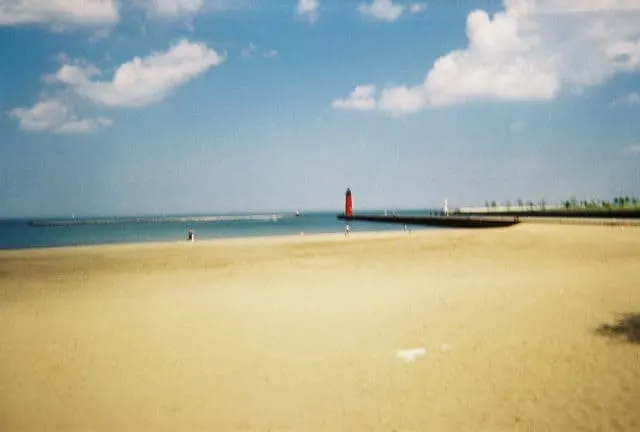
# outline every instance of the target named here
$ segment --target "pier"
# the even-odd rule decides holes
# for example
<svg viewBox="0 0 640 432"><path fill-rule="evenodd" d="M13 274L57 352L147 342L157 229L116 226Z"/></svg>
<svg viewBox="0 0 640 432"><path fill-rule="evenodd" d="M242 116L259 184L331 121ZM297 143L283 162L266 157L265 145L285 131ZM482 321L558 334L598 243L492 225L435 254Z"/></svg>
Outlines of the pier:
<svg viewBox="0 0 640 432"><path fill-rule="evenodd" d="M521 222L517 217L483 216L410 216L393 215L391 216L377 215L358 215L352 214L348 216L344 213L337 215L339 220L352 221L359 221L389 223L399 224L459 228L497 228L513 226Z"/></svg>

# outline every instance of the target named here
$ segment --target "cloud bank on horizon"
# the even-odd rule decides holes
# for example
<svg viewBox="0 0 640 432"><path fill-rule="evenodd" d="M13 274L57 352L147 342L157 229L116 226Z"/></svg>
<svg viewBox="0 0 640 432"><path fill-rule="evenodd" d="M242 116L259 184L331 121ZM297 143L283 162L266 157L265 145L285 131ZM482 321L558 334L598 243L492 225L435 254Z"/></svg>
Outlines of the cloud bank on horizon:
<svg viewBox="0 0 640 432"><path fill-rule="evenodd" d="M373 84L358 85L347 97L334 99L333 108L362 111L381 111L395 116L413 113L429 108L448 106L479 100L530 101L547 101L553 99L566 87L584 87L600 85L617 74L640 71L640 2L633 0L505 0L503 10L491 16L484 10L475 10L469 13L466 24L468 47L450 52L437 59L421 83L390 86L379 89ZM392 10L391 1L375 1L378 15L392 18L401 13L400 5ZM371 11L374 5L364 7Z"/></svg>

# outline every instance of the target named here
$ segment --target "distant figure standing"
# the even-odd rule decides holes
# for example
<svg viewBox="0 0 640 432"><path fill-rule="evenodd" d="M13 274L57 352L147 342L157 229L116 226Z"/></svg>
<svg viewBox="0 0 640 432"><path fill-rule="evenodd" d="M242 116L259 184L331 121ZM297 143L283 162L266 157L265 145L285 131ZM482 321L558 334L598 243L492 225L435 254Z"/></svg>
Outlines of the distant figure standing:
<svg viewBox="0 0 640 432"><path fill-rule="evenodd" d="M348 236L349 235L351 231L350 225L348 222L345 227L345 236Z"/></svg>
<svg viewBox="0 0 640 432"><path fill-rule="evenodd" d="M188 233L187 240L191 242L195 241L195 234L193 230L191 229L189 229Z"/></svg>

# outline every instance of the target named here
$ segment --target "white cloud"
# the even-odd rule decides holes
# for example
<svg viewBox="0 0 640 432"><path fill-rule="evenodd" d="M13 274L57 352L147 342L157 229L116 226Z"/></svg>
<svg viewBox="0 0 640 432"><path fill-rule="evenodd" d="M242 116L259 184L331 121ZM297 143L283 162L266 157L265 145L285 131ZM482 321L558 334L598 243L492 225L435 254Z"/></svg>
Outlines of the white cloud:
<svg viewBox="0 0 640 432"><path fill-rule="evenodd" d="M55 96L48 97L30 108L17 108L7 113L12 118L18 120L22 129L32 131L46 131L54 133L83 133L92 132L111 125L111 120L104 118L82 118L75 113L73 106L81 97L98 105L114 107L138 107L161 100L174 89L224 61L224 57L219 55L215 51L200 43L192 43L184 38L164 52L154 53L144 58L136 58L119 66L116 70L112 80L100 81L95 79L104 73L88 62L80 61L72 62L66 54L59 55L58 60L63 64L55 74L44 76L45 83L63 85L54 89Z"/></svg>
<svg viewBox="0 0 640 432"><path fill-rule="evenodd" d="M104 118L79 118L70 106L58 99L49 99L38 103L30 108L17 108L12 110L8 113L10 117L18 120L21 128L28 131L46 131L58 134L67 133L88 133L111 125L111 120Z"/></svg>
<svg viewBox="0 0 640 432"><path fill-rule="evenodd" d="M393 0L372 0L372 3L361 3L357 9L363 15L372 17L376 19L391 22L396 21L402 15L405 10L406 6L393 4Z"/></svg>
<svg viewBox="0 0 640 432"><path fill-rule="evenodd" d="M249 45L241 50L241 56L244 58L251 58L258 49L257 45L250 43ZM262 51L259 55L267 59L274 58L278 56L278 51L274 49L271 49L266 51Z"/></svg>
<svg viewBox="0 0 640 432"><path fill-rule="evenodd" d="M175 88L198 76L223 62L225 58L202 43L192 43L184 38L164 52L155 53L143 58L138 57L118 67L111 81L100 81L82 80L69 84L75 84L74 89L78 94L97 104L109 106L124 106L133 107L147 105L161 100ZM70 73L73 78L81 78Z"/></svg>
<svg viewBox="0 0 640 432"><path fill-rule="evenodd" d="M296 11L297 16L307 20L311 23L317 22L318 18L318 12L320 5L319 0L298 0Z"/></svg>
<svg viewBox="0 0 640 432"><path fill-rule="evenodd" d="M640 144L634 144L636 145L631 145L626 148L626 152L629 153L636 154L640 154Z"/></svg>
<svg viewBox="0 0 640 432"><path fill-rule="evenodd" d="M362 85L356 87L347 99L338 99L333 101L333 107L337 109L352 110L363 111L376 109L375 95L376 87L372 85Z"/></svg>
<svg viewBox="0 0 640 432"><path fill-rule="evenodd" d="M477 10L470 13L467 19L468 46L464 49L455 50L437 59L421 84L411 86L405 85L383 89L378 105L379 109L394 114L412 113L428 107L457 104L473 100L545 101L554 98L564 86L576 88L601 84L618 73L640 70L640 1L614 0L505 0L504 10L490 17L485 11Z"/></svg>
<svg viewBox="0 0 640 432"><path fill-rule="evenodd" d="M389 88L383 90L378 105L380 110L390 113L394 115L406 113L413 113L423 108L426 97L425 90L420 87L411 88L406 86L398 86Z"/></svg>
<svg viewBox="0 0 640 432"><path fill-rule="evenodd" d="M413 14L421 12L425 10L426 10L427 6L425 3L414 3L410 5L409 6L409 12Z"/></svg>
<svg viewBox="0 0 640 432"><path fill-rule="evenodd" d="M65 84L80 84L88 81L91 77L100 73L98 69L91 65L84 67L77 65L65 64L53 75L49 75L45 77L45 81L51 83L57 82Z"/></svg>
<svg viewBox="0 0 640 432"><path fill-rule="evenodd" d="M116 23L119 19L118 4L117 0L0 0L0 25L11 25L45 23L58 25L63 24L90 26Z"/></svg>

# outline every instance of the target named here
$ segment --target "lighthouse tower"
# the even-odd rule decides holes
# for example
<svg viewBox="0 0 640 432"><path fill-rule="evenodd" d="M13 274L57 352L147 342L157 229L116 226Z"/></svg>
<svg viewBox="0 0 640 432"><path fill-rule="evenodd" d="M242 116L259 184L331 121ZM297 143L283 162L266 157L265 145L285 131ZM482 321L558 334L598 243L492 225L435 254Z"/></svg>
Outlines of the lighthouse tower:
<svg viewBox="0 0 640 432"><path fill-rule="evenodd" d="M348 188L346 192L345 199L345 216L348 221L353 215L352 194L350 188Z"/></svg>

